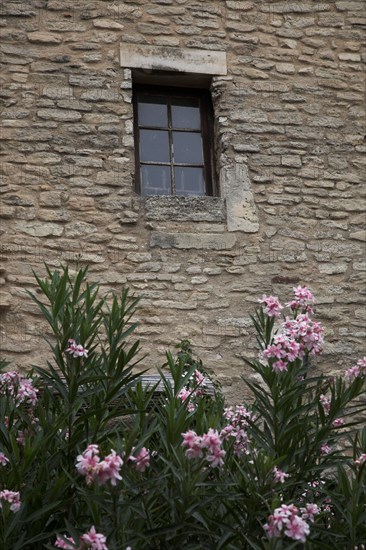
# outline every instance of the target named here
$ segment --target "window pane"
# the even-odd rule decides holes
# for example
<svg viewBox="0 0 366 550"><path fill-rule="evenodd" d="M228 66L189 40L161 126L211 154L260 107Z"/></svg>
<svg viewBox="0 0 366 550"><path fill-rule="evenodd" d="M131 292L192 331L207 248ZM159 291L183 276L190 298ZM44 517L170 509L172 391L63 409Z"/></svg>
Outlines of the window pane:
<svg viewBox="0 0 366 550"><path fill-rule="evenodd" d="M173 132L174 158L174 163L200 164L203 162L202 139L200 133L186 132Z"/></svg>
<svg viewBox="0 0 366 550"><path fill-rule="evenodd" d="M171 194L170 167L163 166L141 165L141 191L142 195L167 195Z"/></svg>
<svg viewBox="0 0 366 550"><path fill-rule="evenodd" d="M140 161L161 162L170 162L168 131L152 130L140 130Z"/></svg>
<svg viewBox="0 0 366 550"><path fill-rule="evenodd" d="M148 97L140 97L138 101L138 118L139 126L166 127L168 126L167 106L166 98L158 96L152 96Z"/></svg>
<svg viewBox="0 0 366 550"><path fill-rule="evenodd" d="M200 115L199 102L198 98L172 98L172 124L173 128L201 129Z"/></svg>
<svg viewBox="0 0 366 550"><path fill-rule="evenodd" d="M176 195L205 195L205 189L203 172L203 168L181 167L175 167L175 168Z"/></svg>

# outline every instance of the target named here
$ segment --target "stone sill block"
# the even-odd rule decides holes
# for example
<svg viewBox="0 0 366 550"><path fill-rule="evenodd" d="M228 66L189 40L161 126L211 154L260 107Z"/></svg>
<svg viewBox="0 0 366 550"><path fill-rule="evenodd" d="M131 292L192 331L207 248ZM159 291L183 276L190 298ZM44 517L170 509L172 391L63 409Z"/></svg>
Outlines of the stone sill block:
<svg viewBox="0 0 366 550"><path fill-rule="evenodd" d="M193 197L175 196L151 196L140 198L145 208L146 220L163 221L169 220L176 221L216 222L226 223L226 208L225 199L218 197L211 197L207 196L201 197L191 196Z"/></svg>

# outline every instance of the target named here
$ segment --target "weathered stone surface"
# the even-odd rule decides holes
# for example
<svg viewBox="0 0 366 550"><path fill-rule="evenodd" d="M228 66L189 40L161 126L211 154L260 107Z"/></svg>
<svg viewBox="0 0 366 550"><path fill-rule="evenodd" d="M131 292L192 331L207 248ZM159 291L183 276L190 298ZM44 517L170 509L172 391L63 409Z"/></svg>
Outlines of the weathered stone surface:
<svg viewBox="0 0 366 550"><path fill-rule="evenodd" d="M82 116L79 112L75 111L71 111L52 109L42 109L37 112L37 116L43 119L59 121L65 122L81 120Z"/></svg>
<svg viewBox="0 0 366 550"><path fill-rule="evenodd" d="M15 226L22 233L36 237L45 237L54 236L58 237L62 235L63 231L63 226L55 224L50 223L28 222L17 222Z"/></svg>
<svg viewBox="0 0 366 550"><path fill-rule="evenodd" d="M214 222L226 222L226 214L225 201L218 197L157 197L151 196L142 200L146 210L146 220L153 220L194 221L199 222L203 221Z"/></svg>
<svg viewBox="0 0 366 550"><path fill-rule="evenodd" d="M222 51L212 51L208 50L203 53L201 50L176 48L167 48L163 46L145 46L122 43L120 52L121 58L121 66L126 68L130 67L133 68L163 70L216 75L227 75L226 57L226 53ZM149 30L153 31L153 27Z"/></svg>
<svg viewBox="0 0 366 550"><path fill-rule="evenodd" d="M93 23L94 27L98 28L114 30L122 30L124 27L124 25L116 21L104 19L95 19L97 20L93 20Z"/></svg>
<svg viewBox="0 0 366 550"><path fill-rule="evenodd" d="M27 34L28 40L31 42L35 42L49 44L49 45L56 44L56 45L61 43L62 41L62 37L54 33L48 32L40 32L36 31L38 32L31 32Z"/></svg>
<svg viewBox="0 0 366 550"><path fill-rule="evenodd" d="M182 233L162 233L153 231L151 234L150 245L153 247L166 248L212 250L227 250L232 248L236 242L236 236L228 234L206 234Z"/></svg>
<svg viewBox="0 0 366 550"><path fill-rule="evenodd" d="M258 218L253 196L247 167L243 164L236 163L233 167L223 167L222 172L223 193L226 198L227 208L227 217L228 231L240 231L250 233L256 233L259 229L259 225Z"/></svg>

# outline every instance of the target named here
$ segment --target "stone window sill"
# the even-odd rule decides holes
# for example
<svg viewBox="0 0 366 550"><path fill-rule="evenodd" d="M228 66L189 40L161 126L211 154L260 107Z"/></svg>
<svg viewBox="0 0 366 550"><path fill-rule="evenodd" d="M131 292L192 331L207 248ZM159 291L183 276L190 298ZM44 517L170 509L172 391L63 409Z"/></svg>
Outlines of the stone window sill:
<svg viewBox="0 0 366 550"><path fill-rule="evenodd" d="M226 200L220 197L202 196L149 196L147 197L142 197L141 201L145 209L145 219L148 221L168 221L166 220L177 221L216 222L226 223L227 218L226 209Z"/></svg>

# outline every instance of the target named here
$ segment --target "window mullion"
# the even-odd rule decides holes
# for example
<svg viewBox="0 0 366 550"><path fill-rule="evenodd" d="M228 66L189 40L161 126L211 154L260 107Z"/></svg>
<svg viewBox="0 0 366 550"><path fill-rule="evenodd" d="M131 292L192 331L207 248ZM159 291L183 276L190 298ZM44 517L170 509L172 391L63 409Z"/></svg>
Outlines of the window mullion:
<svg viewBox="0 0 366 550"><path fill-rule="evenodd" d="M170 167L171 177L172 195L176 195L176 188L174 168L174 151L173 140L172 123L171 100L171 96L169 96L168 99L167 103L168 109L168 133L169 137L170 159Z"/></svg>

